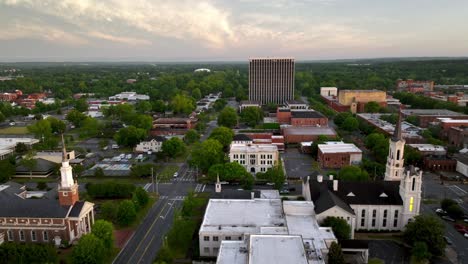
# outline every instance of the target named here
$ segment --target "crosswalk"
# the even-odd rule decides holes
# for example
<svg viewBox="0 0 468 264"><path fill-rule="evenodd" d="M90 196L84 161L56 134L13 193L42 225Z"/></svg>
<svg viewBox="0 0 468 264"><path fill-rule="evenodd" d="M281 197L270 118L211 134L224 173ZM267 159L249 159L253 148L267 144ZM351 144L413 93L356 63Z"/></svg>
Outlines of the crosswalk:
<svg viewBox="0 0 468 264"><path fill-rule="evenodd" d="M191 182L195 181L195 179L190 173L186 173L186 174L182 176L177 178L173 178L172 181L181 182Z"/></svg>
<svg viewBox="0 0 468 264"><path fill-rule="evenodd" d="M464 190L456 185L450 185L446 187L455 193L455 194L459 196L463 196L467 194L468 192Z"/></svg>
<svg viewBox="0 0 468 264"><path fill-rule="evenodd" d="M197 193L200 192L204 192L206 185L207 184L197 184L194 191Z"/></svg>

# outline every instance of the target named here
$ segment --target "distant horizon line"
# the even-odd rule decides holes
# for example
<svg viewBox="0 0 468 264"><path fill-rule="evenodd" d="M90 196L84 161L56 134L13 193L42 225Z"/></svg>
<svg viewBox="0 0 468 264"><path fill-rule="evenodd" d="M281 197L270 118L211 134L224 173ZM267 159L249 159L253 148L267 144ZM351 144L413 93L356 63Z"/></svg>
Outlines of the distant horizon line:
<svg viewBox="0 0 468 264"><path fill-rule="evenodd" d="M171 59L149 60L130 58L96 58L80 59L76 58L66 59L40 58L36 58L20 60L11 58L3 59L0 58L0 64L17 63L76 63L80 64L93 63L128 63L132 64L141 63L149 64L154 63L180 64L182 63L187 64L194 63L198 64L221 63L248 63L250 59L255 58L279 58L274 56L254 56L243 59L187 59ZM366 61L387 60L391 61L406 60L420 61L425 60L448 60L452 59L459 60L468 59L468 56L425 56L403 57L368 57L348 58L326 59L298 59L293 56L289 56L296 62L300 63L315 62L341 62ZM285 56L280 58L286 58Z"/></svg>

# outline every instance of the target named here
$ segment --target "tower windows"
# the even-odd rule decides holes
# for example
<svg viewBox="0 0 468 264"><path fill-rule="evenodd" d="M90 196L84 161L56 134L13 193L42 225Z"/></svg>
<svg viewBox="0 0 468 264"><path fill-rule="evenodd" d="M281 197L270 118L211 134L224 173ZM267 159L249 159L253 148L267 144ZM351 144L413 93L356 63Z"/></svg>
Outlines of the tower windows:
<svg viewBox="0 0 468 264"><path fill-rule="evenodd" d="M412 183L412 191L416 190L415 189L415 182L416 178L414 177L413 176Z"/></svg>
<svg viewBox="0 0 468 264"><path fill-rule="evenodd" d="M410 197L409 210L409 212L412 212L413 211L414 203L414 197Z"/></svg>
<svg viewBox="0 0 468 264"><path fill-rule="evenodd" d="M400 160L400 150L397 150L397 155L396 160Z"/></svg>

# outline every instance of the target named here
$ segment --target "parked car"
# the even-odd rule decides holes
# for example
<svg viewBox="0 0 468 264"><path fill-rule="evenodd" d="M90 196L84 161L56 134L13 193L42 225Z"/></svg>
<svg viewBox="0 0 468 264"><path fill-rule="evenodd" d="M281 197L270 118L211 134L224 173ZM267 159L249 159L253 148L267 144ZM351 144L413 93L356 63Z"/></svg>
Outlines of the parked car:
<svg viewBox="0 0 468 264"><path fill-rule="evenodd" d="M444 210L440 208L439 208L434 211L438 214L441 214L444 215L448 213Z"/></svg>
<svg viewBox="0 0 468 264"><path fill-rule="evenodd" d="M266 185L273 186L275 184L271 182L267 182Z"/></svg>
<svg viewBox="0 0 468 264"><path fill-rule="evenodd" d="M178 176L178 172L175 172L173 176L175 178L179 177Z"/></svg>
<svg viewBox="0 0 468 264"><path fill-rule="evenodd" d="M468 238L468 232L463 235L465 236L463 237Z"/></svg>
<svg viewBox="0 0 468 264"><path fill-rule="evenodd" d="M442 216L441 218L447 221L455 222L455 219L452 218L448 216Z"/></svg>
<svg viewBox="0 0 468 264"><path fill-rule="evenodd" d="M457 231L463 234L467 233L467 230L465 226L460 224L455 224L454 227Z"/></svg>
<svg viewBox="0 0 468 264"><path fill-rule="evenodd" d="M121 154L118 156L122 159L126 158L125 157L125 154Z"/></svg>
<svg viewBox="0 0 468 264"><path fill-rule="evenodd" d="M446 236L443 237L445 241L448 245L452 245L454 243Z"/></svg>
<svg viewBox="0 0 468 264"><path fill-rule="evenodd" d="M119 149L119 146L116 144L112 144L112 149Z"/></svg>
<svg viewBox="0 0 468 264"><path fill-rule="evenodd" d="M126 157L126 159L130 160L132 158L132 154L127 154Z"/></svg>
<svg viewBox="0 0 468 264"><path fill-rule="evenodd" d="M281 194L289 194L289 190L285 188L283 189L282 189L278 192Z"/></svg>

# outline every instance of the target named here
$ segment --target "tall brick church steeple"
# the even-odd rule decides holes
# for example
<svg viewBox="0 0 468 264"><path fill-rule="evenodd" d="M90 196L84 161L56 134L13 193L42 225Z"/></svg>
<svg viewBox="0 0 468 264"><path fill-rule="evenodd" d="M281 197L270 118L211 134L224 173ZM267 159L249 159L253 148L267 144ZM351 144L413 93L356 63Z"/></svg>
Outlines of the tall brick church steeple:
<svg viewBox="0 0 468 264"><path fill-rule="evenodd" d="M61 180L58 187L58 191L59 203L63 206L67 206L74 205L75 202L79 200L78 185L73 179L72 168L69 163L65 146L64 138L62 133L62 147L63 145L62 152L62 165L60 169L61 176Z"/></svg>

